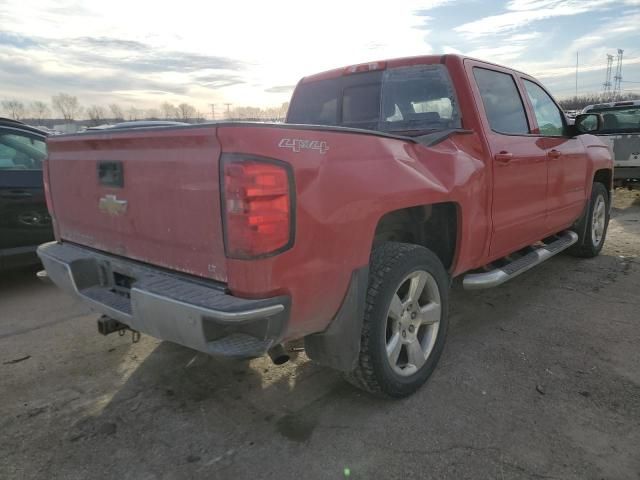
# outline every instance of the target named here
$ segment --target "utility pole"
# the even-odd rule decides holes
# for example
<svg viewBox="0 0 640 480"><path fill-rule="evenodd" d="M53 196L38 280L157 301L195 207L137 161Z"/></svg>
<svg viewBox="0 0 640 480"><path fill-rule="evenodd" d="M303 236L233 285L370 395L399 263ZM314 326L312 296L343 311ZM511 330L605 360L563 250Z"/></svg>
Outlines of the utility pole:
<svg viewBox="0 0 640 480"><path fill-rule="evenodd" d="M575 97L577 100L578 94L578 75L579 57L579 53L577 50L576 55L576 63L575 82Z"/></svg>
<svg viewBox="0 0 640 480"><path fill-rule="evenodd" d="M616 73L614 77L614 81L613 100L617 100L621 92L622 72L622 62L624 50L618 48L617 53L617 58Z"/></svg>
<svg viewBox="0 0 640 480"><path fill-rule="evenodd" d="M209 104L211 108L211 116L213 121L215 121L215 104Z"/></svg>
<svg viewBox="0 0 640 480"><path fill-rule="evenodd" d="M230 118L230 106L233 104L231 103L225 103L226 107L227 118Z"/></svg>
<svg viewBox="0 0 640 480"><path fill-rule="evenodd" d="M612 88L611 79L613 59L613 55L607 54L607 60L606 79L603 85L603 101L609 101L611 94L611 86Z"/></svg>

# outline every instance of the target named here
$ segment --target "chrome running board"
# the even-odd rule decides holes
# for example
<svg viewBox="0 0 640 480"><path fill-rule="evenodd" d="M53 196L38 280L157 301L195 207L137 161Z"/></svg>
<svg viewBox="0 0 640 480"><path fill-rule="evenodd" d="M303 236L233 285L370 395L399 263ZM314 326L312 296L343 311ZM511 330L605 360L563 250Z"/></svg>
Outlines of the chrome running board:
<svg viewBox="0 0 640 480"><path fill-rule="evenodd" d="M473 290L491 288L502 284L536 266L555 255L570 247L578 241L578 235L572 231L566 231L561 234L557 240L536 249L502 267L487 272L479 273L470 273L464 276L463 283L464 289Z"/></svg>

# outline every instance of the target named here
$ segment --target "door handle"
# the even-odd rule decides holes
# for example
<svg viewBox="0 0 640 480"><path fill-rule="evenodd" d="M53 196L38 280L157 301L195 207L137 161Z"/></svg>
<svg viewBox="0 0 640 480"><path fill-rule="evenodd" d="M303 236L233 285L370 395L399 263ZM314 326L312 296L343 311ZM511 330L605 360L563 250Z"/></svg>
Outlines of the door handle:
<svg viewBox="0 0 640 480"><path fill-rule="evenodd" d="M27 191L19 190L13 190L15 191L1 192L0 193L0 197L2 198L11 199L28 198L33 196L33 194Z"/></svg>
<svg viewBox="0 0 640 480"><path fill-rule="evenodd" d="M557 159L561 157L562 155L560 151L553 149L552 150L548 152L548 156L552 159Z"/></svg>
<svg viewBox="0 0 640 480"><path fill-rule="evenodd" d="M502 151L494 155L494 157L495 161L500 163L503 164L509 164L513 157L513 154L509 152L503 151Z"/></svg>

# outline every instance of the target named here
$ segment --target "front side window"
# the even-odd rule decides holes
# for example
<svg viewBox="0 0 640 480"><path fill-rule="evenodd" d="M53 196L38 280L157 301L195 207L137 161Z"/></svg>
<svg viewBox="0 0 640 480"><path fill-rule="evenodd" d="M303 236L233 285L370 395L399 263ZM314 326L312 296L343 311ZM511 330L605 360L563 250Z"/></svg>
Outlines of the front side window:
<svg viewBox="0 0 640 480"><path fill-rule="evenodd" d="M509 74L483 68L473 67L474 75L491 129L499 133L512 134L529 134L529 127L524 106L513 77Z"/></svg>
<svg viewBox="0 0 640 480"><path fill-rule="evenodd" d="M43 139L33 135L23 134L0 130L0 170L42 170L42 162L46 155L46 146Z"/></svg>
<svg viewBox="0 0 640 480"><path fill-rule="evenodd" d="M523 79L524 85L534 110L540 134L546 136L562 136L564 132L563 114L548 94L538 85L528 80Z"/></svg>

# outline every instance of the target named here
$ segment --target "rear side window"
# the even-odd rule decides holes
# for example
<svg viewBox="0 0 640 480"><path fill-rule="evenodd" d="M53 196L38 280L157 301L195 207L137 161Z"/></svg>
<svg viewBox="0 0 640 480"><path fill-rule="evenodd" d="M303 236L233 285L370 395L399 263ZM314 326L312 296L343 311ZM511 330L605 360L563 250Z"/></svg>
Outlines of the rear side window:
<svg viewBox="0 0 640 480"><path fill-rule="evenodd" d="M44 140L36 136L11 132L0 130L0 170L42 170L42 161L46 155L46 146Z"/></svg>
<svg viewBox="0 0 640 480"><path fill-rule="evenodd" d="M534 110L540 134L546 136L562 136L564 133L564 128L563 115L551 98L540 86L528 80L523 79L524 85Z"/></svg>
<svg viewBox="0 0 640 480"><path fill-rule="evenodd" d="M513 77L508 74L482 68L474 67L473 71L476 82L478 86L484 107L491 129L499 133L514 134L526 134L530 132L524 106Z"/></svg>

